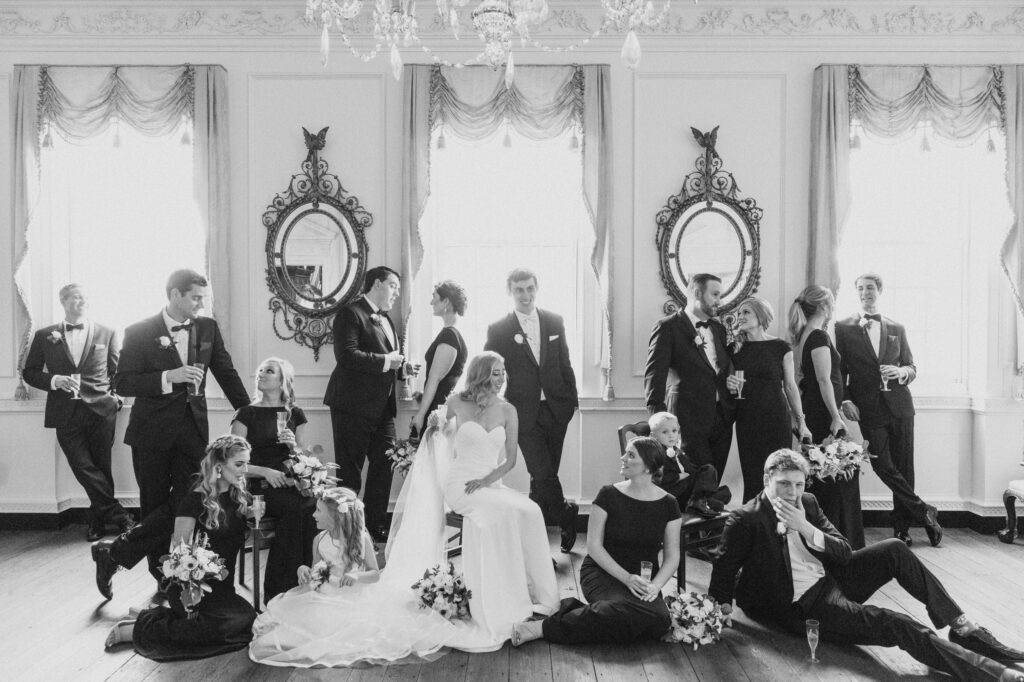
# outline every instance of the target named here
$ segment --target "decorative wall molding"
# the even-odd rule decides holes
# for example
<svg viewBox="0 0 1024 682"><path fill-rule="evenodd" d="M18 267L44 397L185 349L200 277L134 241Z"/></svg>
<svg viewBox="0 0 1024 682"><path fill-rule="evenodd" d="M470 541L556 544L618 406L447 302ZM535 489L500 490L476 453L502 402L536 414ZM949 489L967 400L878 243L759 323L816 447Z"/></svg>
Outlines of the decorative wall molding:
<svg viewBox="0 0 1024 682"><path fill-rule="evenodd" d="M1024 5L1007 7L1005 3L971 4L948 2L920 4L847 2L841 8L822 3L792 2L765 8L760 3L709 0L696 6L677 0L664 23L647 34L668 36L765 37L900 36L1018 36L1024 34ZM0 36L166 37L225 36L315 36L315 27L306 22L302 0L254 2L244 8L235 3L195 5L173 8L146 0L126 4L44 1L0 4ZM602 14L597 2L579 0L552 0L550 18L532 33L554 36L594 32L601 24ZM420 3L421 31L429 35L446 33L437 20L432 3ZM472 33L467 25L465 35Z"/></svg>

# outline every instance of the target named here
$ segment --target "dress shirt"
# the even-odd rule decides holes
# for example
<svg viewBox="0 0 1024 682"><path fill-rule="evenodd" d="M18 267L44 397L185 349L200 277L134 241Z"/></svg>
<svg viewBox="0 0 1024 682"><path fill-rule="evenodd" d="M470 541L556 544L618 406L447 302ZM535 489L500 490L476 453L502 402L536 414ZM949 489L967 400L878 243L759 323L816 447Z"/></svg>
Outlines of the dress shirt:
<svg viewBox="0 0 1024 682"><path fill-rule="evenodd" d="M539 316L535 308L532 313L528 315L515 309L515 314L526 336L526 341L535 359L539 365L540 359L540 349L541 341L540 337ZM542 388L540 398L542 401L546 399Z"/></svg>
<svg viewBox="0 0 1024 682"><path fill-rule="evenodd" d="M691 313L688 309L686 313L697 332L704 340L705 344L703 349L712 367L718 370L718 361L714 335L709 326L703 326L699 328L696 326L698 322L706 323L706 321L702 320Z"/></svg>
<svg viewBox="0 0 1024 682"><path fill-rule="evenodd" d="M865 322L864 327L867 333L876 356L879 357L880 347L881 325L880 321L866 320L863 311L860 315L861 322Z"/></svg>
<svg viewBox="0 0 1024 682"><path fill-rule="evenodd" d="M823 564L807 548L801 538L800 533L791 529L786 536L790 557L794 592L793 597L794 602L798 601L812 586L825 576L825 570ZM821 551L825 549L823 532L816 528L809 544L816 550Z"/></svg>
<svg viewBox="0 0 1024 682"><path fill-rule="evenodd" d="M681 480L689 477L689 474L684 470L677 458L679 451L676 447L668 447L666 450L666 456L674 462L679 471L679 479Z"/></svg>
<svg viewBox="0 0 1024 682"><path fill-rule="evenodd" d="M163 320L166 327L168 336L175 346L183 367L188 364L188 351L189 329L180 329L176 332L172 331L172 328L186 323L190 326L195 324L195 320L186 320L185 323L179 322L170 317L165 308L162 312ZM163 393L167 394L172 392L172 384L167 379L168 370L161 373L161 384Z"/></svg>
<svg viewBox="0 0 1024 682"><path fill-rule="evenodd" d="M398 347L394 330L390 321L390 317L380 313L380 308L364 294L364 298L371 308L372 312L380 318L380 326L392 347L397 351ZM386 355L383 360L382 372L388 372L390 363Z"/></svg>
<svg viewBox="0 0 1024 682"><path fill-rule="evenodd" d="M67 329L65 323L61 323L61 331L63 335L73 362L77 368L81 364L81 360L90 323L86 320L82 320L83 324L83 329ZM50 386L52 390L56 390L56 386L55 382L58 375L54 375L51 379Z"/></svg>

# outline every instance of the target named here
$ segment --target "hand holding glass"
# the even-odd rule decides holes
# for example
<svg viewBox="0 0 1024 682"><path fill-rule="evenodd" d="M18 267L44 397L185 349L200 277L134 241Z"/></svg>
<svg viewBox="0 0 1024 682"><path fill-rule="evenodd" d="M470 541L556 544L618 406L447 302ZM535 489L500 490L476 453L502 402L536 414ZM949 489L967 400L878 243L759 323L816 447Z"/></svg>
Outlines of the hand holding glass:
<svg viewBox="0 0 1024 682"><path fill-rule="evenodd" d="M888 367L887 365L880 365L880 371L882 379L882 386L881 391L886 392L891 391L888 385L890 379L886 376L886 372Z"/></svg>
<svg viewBox="0 0 1024 682"><path fill-rule="evenodd" d="M288 424L289 416L287 412L278 412L276 416L277 431L278 436L288 429Z"/></svg>
<svg viewBox="0 0 1024 682"><path fill-rule="evenodd" d="M194 382L189 382L187 385L187 393L192 396L199 395L199 388L202 382L201 378ZM205 372L205 363L196 362L191 365L201 372Z"/></svg>
<svg viewBox="0 0 1024 682"><path fill-rule="evenodd" d="M640 561L640 576L643 580L647 581L651 581L653 572L653 563L649 561Z"/></svg>
<svg viewBox="0 0 1024 682"><path fill-rule="evenodd" d="M263 495L254 495L253 498L252 506L254 525L258 527L265 512L265 503Z"/></svg>
<svg viewBox="0 0 1024 682"><path fill-rule="evenodd" d="M820 662L816 657L816 649L819 639L819 621L811 619L805 621L807 639L810 649L810 661L814 663Z"/></svg>
<svg viewBox="0 0 1024 682"><path fill-rule="evenodd" d="M73 400L77 400L81 399L80 393L81 379L81 373L74 373L69 376L73 383L74 381L74 386L71 391L72 394L71 399Z"/></svg>
<svg viewBox="0 0 1024 682"><path fill-rule="evenodd" d="M737 399L743 399L742 392L745 380L745 374L744 370L734 370L734 376L738 382L737 389Z"/></svg>

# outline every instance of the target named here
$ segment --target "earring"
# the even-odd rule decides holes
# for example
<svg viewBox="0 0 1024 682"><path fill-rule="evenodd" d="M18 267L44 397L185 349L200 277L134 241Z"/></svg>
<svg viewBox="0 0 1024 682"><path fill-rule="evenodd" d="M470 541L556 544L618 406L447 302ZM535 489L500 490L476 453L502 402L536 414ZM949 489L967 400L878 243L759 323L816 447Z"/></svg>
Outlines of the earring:
<svg viewBox="0 0 1024 682"><path fill-rule="evenodd" d="M222 469L218 467L216 470L216 479L218 479L218 480L222 478Z"/></svg>

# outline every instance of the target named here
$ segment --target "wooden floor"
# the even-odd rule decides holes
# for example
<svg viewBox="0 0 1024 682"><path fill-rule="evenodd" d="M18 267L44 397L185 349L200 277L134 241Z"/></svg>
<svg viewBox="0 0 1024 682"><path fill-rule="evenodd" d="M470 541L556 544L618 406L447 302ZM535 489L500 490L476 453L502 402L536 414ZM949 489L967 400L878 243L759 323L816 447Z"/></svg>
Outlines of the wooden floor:
<svg viewBox="0 0 1024 682"><path fill-rule="evenodd" d="M336 680L353 682L534 680L627 682L631 681L720 680L724 681L950 679L930 671L898 649L840 646L824 643L819 648L820 664L809 664L804 639L768 631L737 613L733 628L726 631L722 642L695 652L683 646L654 642L631 646L565 647L540 641L487 654L450 653L434 663L361 669L315 670L282 669L254 665L245 651L201 661L158 664L123 648L111 654L103 651L103 642L110 627L133 606L146 605L155 585L142 566L114 577L115 600L103 603L94 585L94 571L82 525L54 532L0 532L0 680ZM1020 648L1024 643L1024 543L1008 546L969 530L947 530L942 548L930 548L922 532L916 532L915 551L967 612L1002 638ZM559 585L564 596L578 596L583 537L570 557L557 552ZM927 623L924 608L895 584L876 594L871 603L902 610ZM688 588L706 592L711 566L690 558ZM868 542L886 537L882 530L870 529Z"/></svg>

